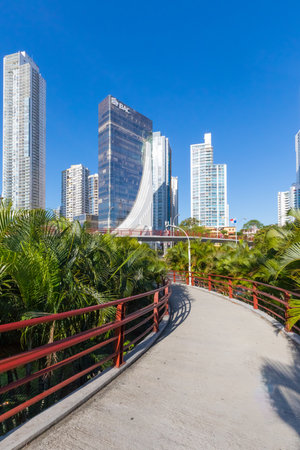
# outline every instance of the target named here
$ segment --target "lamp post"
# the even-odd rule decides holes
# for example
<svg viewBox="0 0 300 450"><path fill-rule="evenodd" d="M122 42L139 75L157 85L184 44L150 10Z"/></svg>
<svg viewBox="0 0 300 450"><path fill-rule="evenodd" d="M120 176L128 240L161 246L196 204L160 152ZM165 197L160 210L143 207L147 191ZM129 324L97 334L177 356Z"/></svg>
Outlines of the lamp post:
<svg viewBox="0 0 300 450"><path fill-rule="evenodd" d="M150 231L150 227L148 225L144 225L142 232L143 235L145 231L146 234L148 230L149 231Z"/></svg>
<svg viewBox="0 0 300 450"><path fill-rule="evenodd" d="M172 220L173 226L175 223L175 221L177 217L179 217L180 214L179 214L175 215L175 216Z"/></svg>
<svg viewBox="0 0 300 450"><path fill-rule="evenodd" d="M186 236L188 241L188 264L189 280L189 284L191 287L191 252L190 243L190 239L188 235L185 230L178 226L169 224L166 226L169 227L176 228L183 232Z"/></svg>
<svg viewBox="0 0 300 450"><path fill-rule="evenodd" d="M172 223L175 227L176 226L175 223L176 218L179 217L180 214L178 214L180 213L176 214L174 218L172 218ZM174 241L171 242L171 247L173 247L174 243ZM172 236L174 236L174 231L173 229Z"/></svg>

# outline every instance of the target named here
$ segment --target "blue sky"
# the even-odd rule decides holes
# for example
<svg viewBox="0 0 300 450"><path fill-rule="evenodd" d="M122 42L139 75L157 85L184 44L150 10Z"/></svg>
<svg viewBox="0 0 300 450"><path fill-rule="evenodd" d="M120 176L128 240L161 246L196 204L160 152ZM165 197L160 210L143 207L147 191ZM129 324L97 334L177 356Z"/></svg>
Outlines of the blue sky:
<svg viewBox="0 0 300 450"><path fill-rule="evenodd" d="M93 172L97 172L97 104L109 93L153 120L154 129L169 137L173 152L173 174L179 176L180 221L190 215L189 184L189 144L202 142L204 132L211 132L215 153L215 162L228 164L228 197L231 217L238 217L240 226L244 218L257 218L266 224L277 222L277 190L287 190L295 178L294 134L300 129L300 1L189 1L109 1L28 0L24 1L1 1L0 30L1 56L24 49L34 58L47 82L47 134L46 199L47 207L54 208L60 204L60 172L72 164L83 163Z"/></svg>

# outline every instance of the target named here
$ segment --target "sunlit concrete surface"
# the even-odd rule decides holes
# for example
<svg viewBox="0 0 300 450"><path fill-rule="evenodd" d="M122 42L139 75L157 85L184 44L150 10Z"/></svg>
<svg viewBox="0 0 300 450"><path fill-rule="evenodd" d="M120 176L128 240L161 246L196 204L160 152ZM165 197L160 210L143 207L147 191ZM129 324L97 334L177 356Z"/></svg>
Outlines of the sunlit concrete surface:
<svg viewBox="0 0 300 450"><path fill-rule="evenodd" d="M52 449L72 450L83 449L231 449L248 450L276 449L287 450L300 449L300 349L268 322L245 308L215 295L193 288L174 285L172 299L173 314L170 324L158 342L145 355L107 387L65 419L30 444L26 448L37 450Z"/></svg>

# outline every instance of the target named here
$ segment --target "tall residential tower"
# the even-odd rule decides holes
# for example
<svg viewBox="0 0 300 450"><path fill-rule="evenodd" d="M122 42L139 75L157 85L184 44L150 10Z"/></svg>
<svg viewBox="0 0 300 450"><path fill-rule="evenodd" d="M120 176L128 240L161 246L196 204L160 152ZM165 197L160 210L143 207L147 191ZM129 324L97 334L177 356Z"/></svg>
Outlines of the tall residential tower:
<svg viewBox="0 0 300 450"><path fill-rule="evenodd" d="M89 189L88 184L89 170L81 164L76 165L71 165L71 167L63 171L62 173L61 208L62 215L68 219L73 220L75 216L78 216L89 213Z"/></svg>
<svg viewBox="0 0 300 450"><path fill-rule="evenodd" d="M26 52L22 51L4 57L3 104L3 181L2 196L12 201L13 208L23 208L28 209L45 208L45 169L46 125L46 84L35 62L28 56Z"/></svg>
<svg viewBox="0 0 300 450"><path fill-rule="evenodd" d="M300 185L300 129L295 136L295 143L296 161L296 184Z"/></svg>
<svg viewBox="0 0 300 450"><path fill-rule="evenodd" d="M191 154L190 164L191 162L191 217L196 218L202 226L220 228L228 225L229 215L227 201L227 168L226 164L213 164L213 148L211 142L211 133L204 134L204 143L191 145L190 150Z"/></svg>
<svg viewBox="0 0 300 450"><path fill-rule="evenodd" d="M291 209L290 200L290 191L285 191L281 192L278 192L278 225L281 226L285 225L288 220L287 212Z"/></svg>
<svg viewBox="0 0 300 450"><path fill-rule="evenodd" d="M93 174L88 176L88 186L89 206L89 214L98 216L98 189L99 191L98 182L98 174Z"/></svg>

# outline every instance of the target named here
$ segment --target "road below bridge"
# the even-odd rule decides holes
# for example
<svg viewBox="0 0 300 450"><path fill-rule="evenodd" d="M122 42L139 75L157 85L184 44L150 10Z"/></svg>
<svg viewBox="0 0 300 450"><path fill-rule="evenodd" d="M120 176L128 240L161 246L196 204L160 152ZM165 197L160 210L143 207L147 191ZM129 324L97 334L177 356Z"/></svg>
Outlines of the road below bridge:
<svg viewBox="0 0 300 450"><path fill-rule="evenodd" d="M216 295L198 289L178 285L173 287L171 321L157 343L140 359L114 381L77 410L26 447L31 450L60 449L66 450L93 449L200 449L241 450L254 449L291 450L300 448L300 352L296 345L264 319L244 307Z"/></svg>

